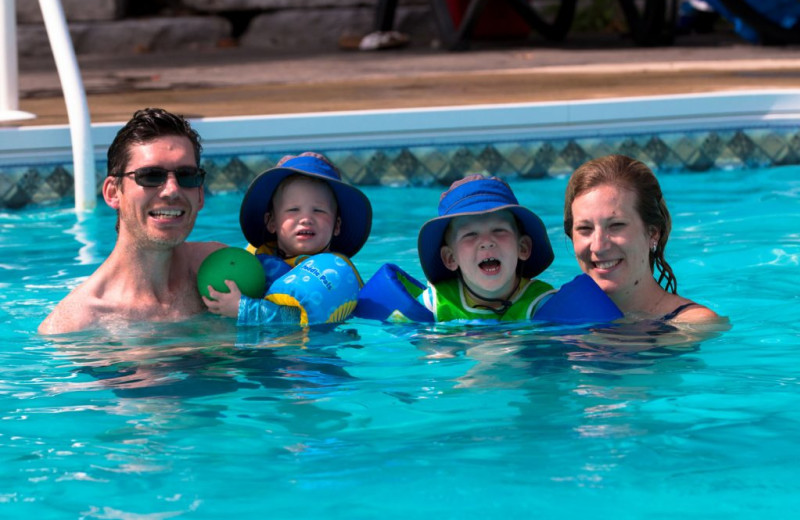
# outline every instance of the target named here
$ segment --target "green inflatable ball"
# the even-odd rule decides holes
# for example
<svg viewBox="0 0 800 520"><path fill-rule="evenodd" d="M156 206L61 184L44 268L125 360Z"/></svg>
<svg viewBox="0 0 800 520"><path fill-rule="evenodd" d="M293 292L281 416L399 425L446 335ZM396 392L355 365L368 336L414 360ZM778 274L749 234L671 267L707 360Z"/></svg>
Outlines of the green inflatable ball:
<svg viewBox="0 0 800 520"><path fill-rule="evenodd" d="M204 296L210 298L208 288L209 284L217 291L225 293L229 292L224 280L233 280L244 295L254 298L259 298L263 296L266 279L261 263L254 255L241 248L235 247L226 247L211 253L202 263L198 271L197 281L199 293Z"/></svg>

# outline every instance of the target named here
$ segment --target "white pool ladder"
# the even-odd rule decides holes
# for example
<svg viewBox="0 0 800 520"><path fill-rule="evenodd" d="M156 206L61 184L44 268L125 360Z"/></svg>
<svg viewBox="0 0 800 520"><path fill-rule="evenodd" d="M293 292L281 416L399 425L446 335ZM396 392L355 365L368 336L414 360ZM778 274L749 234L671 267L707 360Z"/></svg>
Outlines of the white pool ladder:
<svg viewBox="0 0 800 520"><path fill-rule="evenodd" d="M93 209L96 205L96 176L90 117L85 92L63 9L60 0L39 0L44 23L57 68L66 105L71 137L73 157L73 172L75 195L75 209L80 212ZM0 38L0 54L2 78L0 82L0 121L10 121L36 118L35 115L19 110L18 70L16 36L16 19L15 0L0 0L2 7L0 11L0 28L3 34Z"/></svg>

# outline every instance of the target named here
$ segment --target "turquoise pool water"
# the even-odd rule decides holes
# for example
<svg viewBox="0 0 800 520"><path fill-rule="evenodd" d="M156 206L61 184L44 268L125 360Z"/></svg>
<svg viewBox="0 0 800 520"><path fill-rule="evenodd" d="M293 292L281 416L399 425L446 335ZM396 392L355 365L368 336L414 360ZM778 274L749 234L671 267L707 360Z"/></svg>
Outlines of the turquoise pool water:
<svg viewBox="0 0 800 520"><path fill-rule="evenodd" d="M70 208L52 207L0 214L0 367L0 517L48 519L385 518L704 518L790 518L800 505L800 414L798 408L800 245L800 169L796 168L660 176L676 225L666 253L677 273L680 291L730 317L732 330L705 338L688 329L655 337L634 333L600 340L584 331L524 326L456 328L383 325L357 319L332 329L237 330L225 320L205 317L181 324L153 324L112 331L82 333L55 341L38 338L34 328L67 290L93 271L114 245L114 214L105 207L79 222ZM441 188L366 188L376 210L371 242L354 260L365 278L390 259L421 278L415 251L416 230L434 211ZM557 259L541 278L559 285L578 273L560 223L565 179L511 182L521 201L544 217ZM193 237L241 244L238 226L239 195L209 197ZM428 354L446 351L455 356L435 359Z"/></svg>

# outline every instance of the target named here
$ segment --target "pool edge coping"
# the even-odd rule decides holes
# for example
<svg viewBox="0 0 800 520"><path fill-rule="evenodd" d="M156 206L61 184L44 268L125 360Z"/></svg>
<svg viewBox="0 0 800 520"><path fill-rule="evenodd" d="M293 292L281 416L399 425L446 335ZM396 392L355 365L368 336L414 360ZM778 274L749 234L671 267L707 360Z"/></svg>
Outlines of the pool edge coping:
<svg viewBox="0 0 800 520"><path fill-rule="evenodd" d="M525 139L548 139L676 131L701 127L705 129L732 128L744 125L790 125L800 123L800 89L733 90L710 93L648 96L555 102L508 103L397 109L320 112L268 115L190 118L194 128L201 134L205 155L275 151L290 149L390 147L431 143L488 141L516 136ZM67 161L71 163L72 157L69 125L0 127L0 165ZM95 157L103 161L107 148L124 122L92 124L91 131Z"/></svg>

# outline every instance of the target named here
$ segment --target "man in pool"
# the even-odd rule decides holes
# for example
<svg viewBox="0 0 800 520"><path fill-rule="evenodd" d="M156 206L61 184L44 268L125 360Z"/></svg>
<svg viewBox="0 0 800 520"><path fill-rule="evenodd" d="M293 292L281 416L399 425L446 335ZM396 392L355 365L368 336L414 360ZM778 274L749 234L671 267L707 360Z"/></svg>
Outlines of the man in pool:
<svg viewBox="0 0 800 520"><path fill-rule="evenodd" d="M196 286L197 270L207 255L226 245L218 242L185 242L205 201L203 187L205 172L199 167L201 147L199 135L183 117L157 108L147 108L136 112L131 119L117 134L108 151L108 174L102 186L103 199L117 211L117 241L110 255L91 276L68 294L41 324L38 329L41 334L59 334L129 322L152 321L177 321L207 311Z"/></svg>

